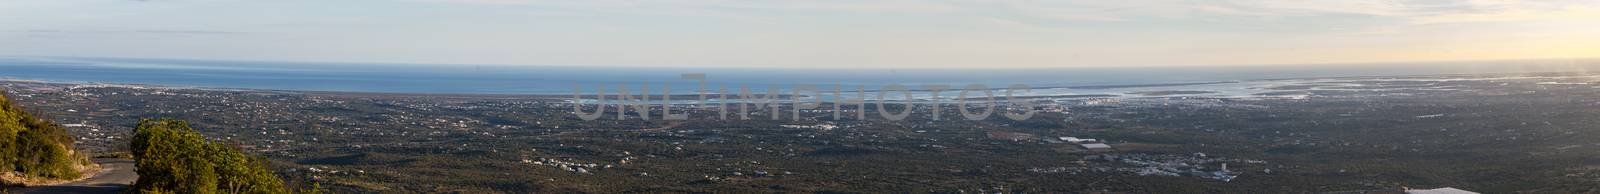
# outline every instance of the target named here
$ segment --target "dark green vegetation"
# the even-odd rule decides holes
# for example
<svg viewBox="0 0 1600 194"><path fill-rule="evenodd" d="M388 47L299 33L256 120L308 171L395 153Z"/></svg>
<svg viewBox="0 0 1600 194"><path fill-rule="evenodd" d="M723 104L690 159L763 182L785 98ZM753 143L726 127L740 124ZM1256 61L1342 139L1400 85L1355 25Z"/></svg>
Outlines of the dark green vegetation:
<svg viewBox="0 0 1600 194"><path fill-rule="evenodd" d="M86 157L73 150L74 140L72 135L59 126L47 120L38 118L12 103L4 93L0 93L0 173L8 174L17 173L22 177L8 177L22 179L47 179L52 180L73 179L81 177L79 170L82 166L90 164ZM8 181L25 181L23 180L4 180Z"/></svg>
<svg viewBox="0 0 1600 194"><path fill-rule="evenodd" d="M140 193L182 193L199 194L222 193L289 193L283 182L268 169L265 158L247 156L238 150L205 140L203 136L190 127L186 121L167 119L141 121L137 127L129 147L136 162L139 178L132 189Z"/></svg>

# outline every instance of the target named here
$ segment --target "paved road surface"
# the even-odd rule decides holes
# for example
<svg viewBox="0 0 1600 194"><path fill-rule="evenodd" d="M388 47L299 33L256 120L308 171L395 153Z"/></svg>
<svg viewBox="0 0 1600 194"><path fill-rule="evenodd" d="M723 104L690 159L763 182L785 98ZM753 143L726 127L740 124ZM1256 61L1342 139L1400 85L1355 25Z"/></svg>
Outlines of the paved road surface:
<svg viewBox="0 0 1600 194"><path fill-rule="evenodd" d="M133 161L128 159L101 159L97 158L92 160L102 166L101 171L93 177L81 181L57 185L33 187L17 189L13 189L11 193L34 194L77 194L81 193L88 194L117 194L128 188L137 178Z"/></svg>

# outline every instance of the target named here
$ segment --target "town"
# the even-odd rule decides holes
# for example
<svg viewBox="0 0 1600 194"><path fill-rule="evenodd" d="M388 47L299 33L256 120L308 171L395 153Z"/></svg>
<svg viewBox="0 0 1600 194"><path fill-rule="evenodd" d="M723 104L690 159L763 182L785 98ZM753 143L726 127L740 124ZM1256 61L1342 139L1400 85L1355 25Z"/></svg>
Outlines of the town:
<svg viewBox="0 0 1600 194"><path fill-rule="evenodd" d="M669 105L689 117L684 120L606 119L584 120L573 110L578 106L620 106L576 103L564 96L516 95L393 94L187 88L116 84L7 81L0 83L14 100L63 125L79 138L80 149L106 153L123 152L133 123L143 118L186 118L207 137L265 157L290 184L320 184L334 191L354 193L413 192L518 193L529 191L560 192L974 192L1289 193L1309 191L1382 192L1410 188L1459 188L1492 193L1506 191L1591 192L1600 175L1596 160L1599 133L1586 127L1599 114L1600 98L1573 98L1577 96L1600 96L1600 90L1584 84L1583 77L1548 76L1522 79L1477 79L1454 77L1328 79L1286 81L1253 98L1188 96L1184 93L1031 98L1037 113L1025 121L993 116L979 120L932 118L963 118L956 105L905 107L896 103L883 106L912 114L906 120L837 118L832 115L880 114L876 109L848 103L837 111L824 109L780 113L799 119L714 120L719 111L694 104ZM632 110L626 115L662 118L663 106L643 111ZM768 118L771 111L751 111L749 117ZM621 108L614 107L599 114L616 115Z"/></svg>

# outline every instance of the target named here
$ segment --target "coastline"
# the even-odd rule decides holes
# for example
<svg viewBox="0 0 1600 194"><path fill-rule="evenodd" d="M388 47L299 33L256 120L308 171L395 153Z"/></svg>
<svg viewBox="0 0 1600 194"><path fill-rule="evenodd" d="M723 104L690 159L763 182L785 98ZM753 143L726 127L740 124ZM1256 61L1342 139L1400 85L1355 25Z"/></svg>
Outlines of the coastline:
<svg viewBox="0 0 1600 194"><path fill-rule="evenodd" d="M1187 82L1151 84L1120 84L1028 87L1035 92L1016 96L1022 99L1081 98L1136 98L1272 96L1264 94L1275 93L1289 94L1298 91L1318 90L1325 85L1305 85L1301 82L1412 79L1434 79L1511 78L1564 77L1581 76L1597 76L1593 73L1576 71L1557 71L1553 72L1456 74L1404 75L1386 76L1344 76L1237 80L1229 81ZM503 100L593 100L597 98L593 90L586 91L575 98L573 94L545 94L529 93L521 94L497 93L406 92L332 91L189 86L130 83L74 81L60 81L22 78L6 76L0 78L0 84L33 84L66 87L110 87L151 89L225 91L315 95L320 96L389 99L423 98L444 99ZM698 100L700 94L670 94L673 101ZM809 95L794 95L781 91L776 98L788 100L812 97ZM923 98L931 90L914 89L905 91L917 94L914 101L927 100ZM1234 86L1229 88L1178 89L1186 86ZM1232 89L1262 90L1231 94L1221 91ZM649 98L658 103L662 94L652 93ZM607 100L616 100L616 92L606 92ZM864 90L870 98L882 90ZM960 93L960 88L951 88L941 93ZM708 100L718 100L717 93L707 93ZM1039 90L1052 91L1085 91L1084 93L1074 92L1043 92ZM945 100L960 100L954 96L944 96ZM832 93L825 88L819 88L819 93ZM992 91L1005 91L1004 87L988 89ZM856 91L847 91L842 91L847 97ZM736 98L737 92L728 94L728 98ZM1270 85L1265 87L1247 86L1251 84L1258 85ZM631 95L636 99L646 97L639 95ZM977 99L982 97L969 97L966 99ZM765 95L764 91L755 94Z"/></svg>

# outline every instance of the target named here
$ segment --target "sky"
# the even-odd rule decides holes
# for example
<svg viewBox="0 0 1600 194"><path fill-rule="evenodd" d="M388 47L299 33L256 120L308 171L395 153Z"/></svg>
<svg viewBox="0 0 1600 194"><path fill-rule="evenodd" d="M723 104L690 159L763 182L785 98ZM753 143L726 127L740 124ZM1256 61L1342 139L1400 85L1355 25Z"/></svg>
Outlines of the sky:
<svg viewBox="0 0 1600 194"><path fill-rule="evenodd" d="M1311 64L1518 59L1568 59L1600 57L1600 0L1507 1L1503 0L1440 1L1436 0L1219 0L1197 1L1153 0L1071 0L1049 1L995 0L778 0L756 1L714 0L391 0L282 0L260 1L210 0L0 0L0 56L50 56L337 62L664 67L896 68L1017 68Z"/></svg>

